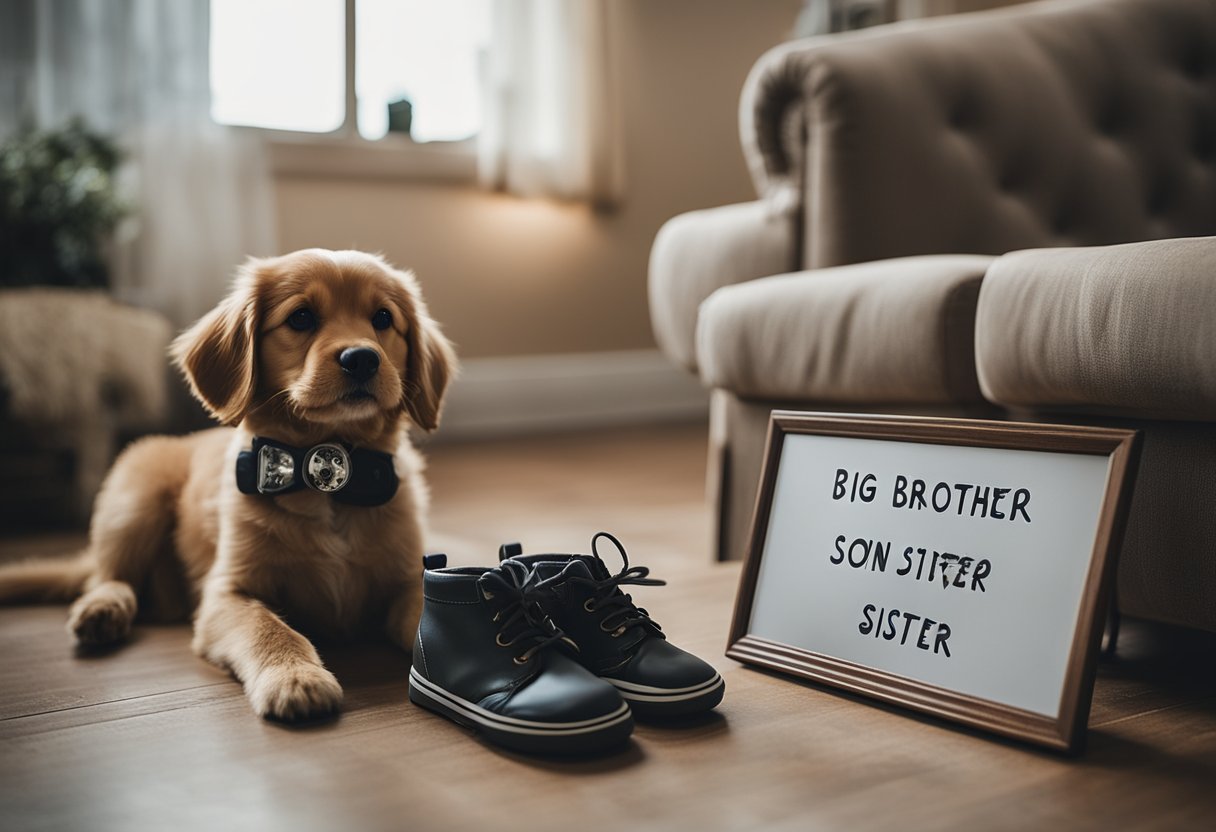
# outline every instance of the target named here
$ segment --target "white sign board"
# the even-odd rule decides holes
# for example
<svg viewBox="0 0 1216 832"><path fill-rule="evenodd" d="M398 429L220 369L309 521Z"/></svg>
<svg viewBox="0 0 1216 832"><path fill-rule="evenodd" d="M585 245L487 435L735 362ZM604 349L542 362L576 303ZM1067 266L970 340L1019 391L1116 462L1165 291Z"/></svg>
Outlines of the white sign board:
<svg viewBox="0 0 1216 832"><path fill-rule="evenodd" d="M786 670L985 727L1064 748L1074 748L1085 727L1076 725L1082 694L1087 709L1107 562L1121 514L1115 510L1135 444L1132 432L987 422L799 415L774 413L769 453L730 652L748 662L756 649L780 651ZM787 666L796 653L807 663L801 668Z"/></svg>

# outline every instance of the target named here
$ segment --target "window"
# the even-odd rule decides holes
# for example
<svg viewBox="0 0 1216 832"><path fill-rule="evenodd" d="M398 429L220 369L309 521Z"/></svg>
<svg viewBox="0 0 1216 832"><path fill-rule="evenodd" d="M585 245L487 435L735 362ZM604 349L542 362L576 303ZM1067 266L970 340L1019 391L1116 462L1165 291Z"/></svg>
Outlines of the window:
<svg viewBox="0 0 1216 832"><path fill-rule="evenodd" d="M489 0L211 0L211 68L212 116L219 123L306 133L358 136L373 140L392 134L407 135L417 142L452 142L474 137L481 125L480 67L489 37Z"/></svg>

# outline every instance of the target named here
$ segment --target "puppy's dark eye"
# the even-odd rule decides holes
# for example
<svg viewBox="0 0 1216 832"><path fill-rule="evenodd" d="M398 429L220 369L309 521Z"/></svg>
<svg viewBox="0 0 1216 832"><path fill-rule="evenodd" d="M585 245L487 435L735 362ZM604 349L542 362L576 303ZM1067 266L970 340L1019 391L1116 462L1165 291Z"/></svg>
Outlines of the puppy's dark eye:
<svg viewBox="0 0 1216 832"><path fill-rule="evenodd" d="M375 313L371 320L373 327L377 330L384 330L389 328L392 324L392 317L390 312L386 309L382 308Z"/></svg>
<svg viewBox="0 0 1216 832"><path fill-rule="evenodd" d="M316 328L316 319L314 313L310 310L306 308L300 308L293 312L287 320L288 325L293 329L299 331L308 331Z"/></svg>

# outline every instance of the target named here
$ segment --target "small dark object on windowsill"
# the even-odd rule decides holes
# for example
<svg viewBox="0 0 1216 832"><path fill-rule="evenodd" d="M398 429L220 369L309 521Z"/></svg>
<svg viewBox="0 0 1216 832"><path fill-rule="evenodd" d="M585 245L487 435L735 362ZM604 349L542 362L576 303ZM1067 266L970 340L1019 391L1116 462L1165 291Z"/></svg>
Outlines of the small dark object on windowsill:
<svg viewBox="0 0 1216 832"><path fill-rule="evenodd" d="M859 29L892 22L897 18L895 0L804 0L802 9L795 24L794 37L806 37Z"/></svg>
<svg viewBox="0 0 1216 832"><path fill-rule="evenodd" d="M387 106L388 114L388 132L410 135L412 126L412 115L413 107L412 102L407 98L403 97L394 101L390 101Z"/></svg>

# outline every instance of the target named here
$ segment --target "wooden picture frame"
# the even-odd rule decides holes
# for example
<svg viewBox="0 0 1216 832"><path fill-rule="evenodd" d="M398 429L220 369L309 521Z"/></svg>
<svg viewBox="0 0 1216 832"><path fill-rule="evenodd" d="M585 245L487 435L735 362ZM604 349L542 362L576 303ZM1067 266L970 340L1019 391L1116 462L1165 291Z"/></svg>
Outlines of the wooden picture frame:
<svg viewBox="0 0 1216 832"><path fill-rule="evenodd" d="M1139 452L1139 432L1119 429L959 419L774 411L771 417L761 479L726 655L745 663L791 675L1004 736L1069 753L1076 753L1083 746L1102 630L1132 492L1132 483ZM940 449L947 446L1103 457L1107 460L1091 549L1075 554L1079 561L1069 567L1081 583L1073 632L1060 634L1068 640L1052 648L1067 654L1058 706L1054 714L1016 706L997 697L978 695L816 649L815 645L788 643L794 639L767 637L755 631L753 614L763 612L772 620L774 611L757 605L757 586L766 557L774 559L764 585L786 587L791 580L779 580L781 568L793 574L811 559L801 547L794 555L766 551L783 456L790 437L804 436L903 443L907 446L932 446L933 455L960 454ZM792 623L791 628L817 632L824 627L810 621L815 612L804 610L777 614L777 620L802 615L808 620ZM1044 465L1069 464L1063 457L1019 454L1019 463L1038 465L1046 477ZM813 443L802 442L800 459L807 458ZM1094 463L1076 462L1087 471L1101 471ZM896 586L883 573L884 589ZM856 639L852 631L832 638ZM1076 539L1088 539L1083 529L1077 529ZM1092 483L1101 480L1101 474L1088 474ZM1052 493L1043 497L1051 512ZM879 644L878 622L874 629L875 644ZM1043 697L1055 690L1045 683ZM901 449L893 445L889 449L896 457ZM853 629L864 633L864 622ZM817 635L798 640L817 641ZM960 497L959 518L964 515ZM1066 608L1058 616L1068 618Z"/></svg>

